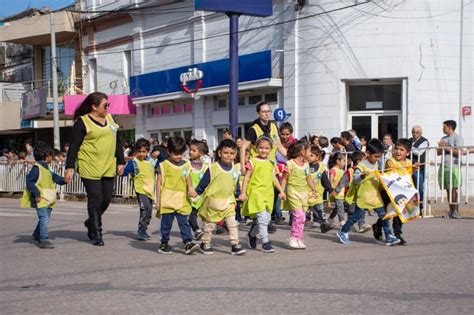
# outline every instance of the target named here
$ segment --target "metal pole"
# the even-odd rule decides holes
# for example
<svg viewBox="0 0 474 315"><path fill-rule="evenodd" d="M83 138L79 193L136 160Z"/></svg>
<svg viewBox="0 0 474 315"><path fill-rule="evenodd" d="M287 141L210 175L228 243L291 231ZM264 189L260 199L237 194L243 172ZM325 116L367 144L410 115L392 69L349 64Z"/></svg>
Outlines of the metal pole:
<svg viewBox="0 0 474 315"><path fill-rule="evenodd" d="M60 139L59 122L58 99L58 92L57 71L56 48L55 27L54 14L52 11L50 14L50 20L51 42L51 58L52 78L53 100L53 117L54 123L53 121L54 129L54 148L60 151Z"/></svg>
<svg viewBox="0 0 474 315"><path fill-rule="evenodd" d="M463 97L463 34L464 6L464 2L465 1L461 0L460 17L460 34L459 43L460 47L459 54L459 110L459 114L458 112L459 118L459 131L458 131L462 136L463 126L463 117L462 113Z"/></svg>
<svg viewBox="0 0 474 315"><path fill-rule="evenodd" d="M230 22L230 34L229 38L230 42L229 49L230 58L229 99L229 117L230 129L235 140L238 135L237 127L238 123L238 86L239 78L238 73L239 69L238 40L238 31L239 27L238 23L239 19L239 14L230 12L228 14Z"/></svg>

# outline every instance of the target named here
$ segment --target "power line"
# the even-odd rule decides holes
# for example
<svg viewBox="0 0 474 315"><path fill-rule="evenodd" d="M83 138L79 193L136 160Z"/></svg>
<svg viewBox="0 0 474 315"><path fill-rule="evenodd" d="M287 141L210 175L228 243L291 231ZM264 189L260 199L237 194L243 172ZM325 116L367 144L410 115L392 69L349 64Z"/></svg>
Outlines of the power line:
<svg viewBox="0 0 474 315"><path fill-rule="evenodd" d="M309 15L291 19L284 21L263 25L261 26L238 31L239 34L262 29L294 22L298 20L303 20L311 18L322 15L328 14L347 9L370 3L370 1L363 2L326 11L316 13ZM222 37L229 36L229 32L215 35L191 40L186 40L167 44L151 46L141 48L137 48L127 49L127 51L138 51L151 49L168 47L172 46L185 44L200 41ZM123 50L115 50L117 51L112 51L100 53L95 53L94 56L98 56L114 54L123 52Z"/></svg>

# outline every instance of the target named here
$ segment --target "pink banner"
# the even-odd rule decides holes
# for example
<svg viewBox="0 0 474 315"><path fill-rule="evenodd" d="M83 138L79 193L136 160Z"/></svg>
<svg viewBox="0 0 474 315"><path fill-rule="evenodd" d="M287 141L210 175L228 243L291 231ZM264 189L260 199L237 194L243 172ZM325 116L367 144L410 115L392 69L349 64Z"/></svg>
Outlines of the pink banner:
<svg viewBox="0 0 474 315"><path fill-rule="evenodd" d="M111 104L108 110L109 113L115 115L125 115L136 114L136 106L132 104L131 96L124 94L120 95L108 95L108 102ZM86 95L64 95L64 114L69 116L73 116L75 110L81 103L86 97Z"/></svg>

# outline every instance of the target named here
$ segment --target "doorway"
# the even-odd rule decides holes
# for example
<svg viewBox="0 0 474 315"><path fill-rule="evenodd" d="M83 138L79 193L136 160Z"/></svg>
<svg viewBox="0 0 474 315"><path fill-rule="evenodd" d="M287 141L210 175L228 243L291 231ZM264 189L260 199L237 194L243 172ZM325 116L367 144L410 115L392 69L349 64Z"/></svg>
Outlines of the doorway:
<svg viewBox="0 0 474 315"><path fill-rule="evenodd" d="M373 138L383 139L383 135L390 133L395 141L400 137L401 115L401 111L396 112L385 112L359 113L353 112L349 113L349 127L357 132L359 137L364 136L367 140Z"/></svg>
<svg viewBox="0 0 474 315"><path fill-rule="evenodd" d="M382 139L385 134L391 134L394 140L402 136L402 81L381 82L380 80L372 80L369 82L348 82L348 119L347 123L348 127L355 130L359 137L363 136L367 139L375 138Z"/></svg>

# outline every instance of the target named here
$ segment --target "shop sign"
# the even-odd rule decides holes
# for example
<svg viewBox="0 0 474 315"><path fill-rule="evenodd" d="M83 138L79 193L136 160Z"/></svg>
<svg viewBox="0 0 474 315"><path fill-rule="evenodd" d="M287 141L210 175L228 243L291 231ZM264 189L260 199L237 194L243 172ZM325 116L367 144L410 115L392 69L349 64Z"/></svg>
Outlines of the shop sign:
<svg viewBox="0 0 474 315"><path fill-rule="evenodd" d="M39 118L47 116L47 87L43 87L41 88L35 89L28 92L22 94L21 113L21 118L25 120Z"/></svg>
<svg viewBox="0 0 474 315"><path fill-rule="evenodd" d="M462 116L471 116L472 110L471 111L471 106L463 106L462 109Z"/></svg>
<svg viewBox="0 0 474 315"><path fill-rule="evenodd" d="M195 95L193 94L197 93L199 89L202 85L202 80L204 76L204 75L203 71L202 71L197 68L190 68L187 72L181 73L180 76L181 88L185 93ZM194 86L195 87L190 87L189 85L190 81Z"/></svg>

